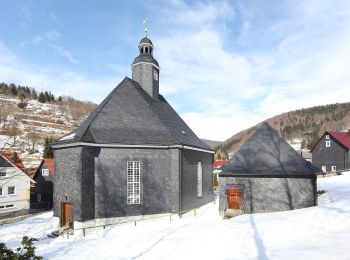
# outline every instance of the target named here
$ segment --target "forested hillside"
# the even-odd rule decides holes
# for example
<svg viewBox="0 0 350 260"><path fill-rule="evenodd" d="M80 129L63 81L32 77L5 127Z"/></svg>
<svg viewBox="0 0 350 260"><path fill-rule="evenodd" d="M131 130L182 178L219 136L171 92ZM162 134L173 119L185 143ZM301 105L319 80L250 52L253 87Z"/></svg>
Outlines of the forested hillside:
<svg viewBox="0 0 350 260"><path fill-rule="evenodd" d="M79 125L89 115L96 105L90 102L83 102L67 96L63 96L55 97L51 92L43 91L39 93L33 88L11 84L0 83L0 150L13 151L19 152L23 157L40 157L42 153L45 139L54 139L69 132Z"/></svg>
<svg viewBox="0 0 350 260"><path fill-rule="evenodd" d="M313 107L289 112L281 114L266 120L270 125L274 128L295 148L305 148L310 149L313 143L326 131L345 131L350 128L350 102ZM250 137L259 125L259 124L237 133L217 147L217 151L216 156L219 158L232 154Z"/></svg>

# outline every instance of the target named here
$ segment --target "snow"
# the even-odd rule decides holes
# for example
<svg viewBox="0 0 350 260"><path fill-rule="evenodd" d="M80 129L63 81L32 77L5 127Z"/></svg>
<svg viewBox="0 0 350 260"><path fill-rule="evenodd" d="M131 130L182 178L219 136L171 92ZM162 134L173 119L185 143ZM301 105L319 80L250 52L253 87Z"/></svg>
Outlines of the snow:
<svg viewBox="0 0 350 260"><path fill-rule="evenodd" d="M47 213L12 224L0 226L0 240L12 248L18 246L20 239L24 234L39 237L40 241L36 242L37 254L47 259L195 259L350 259L350 172L343 175L318 179L318 189L328 191L319 197L319 206L284 212L243 215L227 220L220 218L218 214L217 204L209 204L201 208L195 216L191 215L183 218L170 221L170 217L138 222L136 226L132 223L123 224L92 232L86 236L78 235L53 239L45 238L47 234L58 226L57 218L52 218L52 213Z"/></svg>

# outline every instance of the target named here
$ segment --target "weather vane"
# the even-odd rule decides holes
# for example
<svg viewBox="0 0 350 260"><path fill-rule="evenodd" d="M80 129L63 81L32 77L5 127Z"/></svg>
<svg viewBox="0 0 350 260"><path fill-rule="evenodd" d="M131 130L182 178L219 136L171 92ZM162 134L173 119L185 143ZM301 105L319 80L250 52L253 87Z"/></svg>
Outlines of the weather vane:
<svg viewBox="0 0 350 260"><path fill-rule="evenodd" d="M144 28L145 35L147 38L148 28L147 30L147 25L150 21L147 17L143 20L143 24L145 24L145 30Z"/></svg>

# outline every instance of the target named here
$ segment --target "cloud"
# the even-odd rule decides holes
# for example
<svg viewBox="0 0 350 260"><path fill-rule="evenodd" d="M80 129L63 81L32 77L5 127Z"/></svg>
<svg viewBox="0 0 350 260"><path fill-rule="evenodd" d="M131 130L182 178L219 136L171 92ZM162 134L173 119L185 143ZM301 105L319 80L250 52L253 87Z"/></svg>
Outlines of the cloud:
<svg viewBox="0 0 350 260"><path fill-rule="evenodd" d="M63 70L58 73L54 70L50 70L50 68L37 67L30 64L25 63L19 58L0 41L0 77L2 82L13 83L34 87L40 92L42 87L46 90L54 92L56 96L63 95L68 95L83 100L89 100L98 103L111 91L111 87L116 85L118 78L114 77L105 77L101 78L88 76L67 70Z"/></svg>
<svg viewBox="0 0 350 260"><path fill-rule="evenodd" d="M48 45L51 49L55 51L55 53L62 57L63 57L69 61L69 62L74 63L78 63L78 60L73 57L71 53L67 50L63 48L60 46L53 44L48 44Z"/></svg>
<svg viewBox="0 0 350 260"><path fill-rule="evenodd" d="M350 5L341 1L326 2L308 1L300 5L294 5L292 1L287 1L269 8L250 2L229 3L225 1L188 3L183 1L173 1L171 5L164 8L158 19L164 23L165 31L159 32L155 40L155 56L161 67L161 90L200 137L221 140L227 139L236 132L282 112L323 104L350 101L350 91L346 91L350 84L350 75L348 71L350 64L350 53L348 49L350 42ZM233 31L238 35L231 35Z"/></svg>

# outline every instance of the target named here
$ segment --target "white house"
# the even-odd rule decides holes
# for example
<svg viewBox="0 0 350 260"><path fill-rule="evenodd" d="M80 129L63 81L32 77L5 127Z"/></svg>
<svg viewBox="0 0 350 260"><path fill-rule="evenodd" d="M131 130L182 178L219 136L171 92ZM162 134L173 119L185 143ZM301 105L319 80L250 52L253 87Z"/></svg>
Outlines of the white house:
<svg viewBox="0 0 350 260"><path fill-rule="evenodd" d="M30 186L31 178L29 177L11 162L6 159L5 157L0 154L0 217L1 217L15 213L16 214L23 212L28 212L29 208L30 190Z"/></svg>

